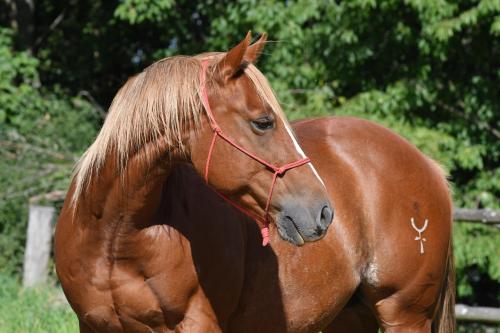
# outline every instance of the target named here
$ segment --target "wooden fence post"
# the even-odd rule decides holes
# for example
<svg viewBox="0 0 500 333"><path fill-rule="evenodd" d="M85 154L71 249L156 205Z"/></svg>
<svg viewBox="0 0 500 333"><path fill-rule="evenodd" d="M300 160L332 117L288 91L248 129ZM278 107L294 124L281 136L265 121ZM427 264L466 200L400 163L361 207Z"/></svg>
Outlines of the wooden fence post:
<svg viewBox="0 0 500 333"><path fill-rule="evenodd" d="M50 206L43 206L30 204L29 209L29 218L23 272L23 286L30 287L40 283L43 283L47 281L48 267L52 245L52 231L53 233L52 223L55 213L55 208Z"/></svg>

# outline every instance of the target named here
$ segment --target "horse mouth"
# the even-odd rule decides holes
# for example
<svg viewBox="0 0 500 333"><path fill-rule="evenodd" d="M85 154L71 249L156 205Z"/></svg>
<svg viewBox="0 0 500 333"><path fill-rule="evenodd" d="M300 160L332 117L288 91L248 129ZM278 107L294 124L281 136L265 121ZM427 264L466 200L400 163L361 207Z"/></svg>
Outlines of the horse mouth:
<svg viewBox="0 0 500 333"><path fill-rule="evenodd" d="M293 219L288 216L283 216L278 219L277 224L278 233L280 234L281 238L297 246L301 246L304 245L305 241L299 231L298 227L293 220Z"/></svg>

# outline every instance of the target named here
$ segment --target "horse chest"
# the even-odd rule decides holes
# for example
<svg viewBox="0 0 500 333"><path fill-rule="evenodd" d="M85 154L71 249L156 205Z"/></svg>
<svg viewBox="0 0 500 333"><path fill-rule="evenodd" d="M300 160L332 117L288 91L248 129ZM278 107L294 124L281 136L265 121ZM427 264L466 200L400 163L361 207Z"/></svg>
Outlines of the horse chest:
<svg viewBox="0 0 500 333"><path fill-rule="evenodd" d="M113 331L113 327L119 331L123 330L144 331L167 331L174 328L181 323L187 313L193 297L197 288L196 278L191 274L185 274L182 279L178 276L169 277L163 274L148 278L140 274L138 270L132 268L137 266L120 262L114 265L109 283L110 288L106 292L92 287L92 276L89 280L89 294L84 298L88 301L84 315L85 321L97 331Z"/></svg>

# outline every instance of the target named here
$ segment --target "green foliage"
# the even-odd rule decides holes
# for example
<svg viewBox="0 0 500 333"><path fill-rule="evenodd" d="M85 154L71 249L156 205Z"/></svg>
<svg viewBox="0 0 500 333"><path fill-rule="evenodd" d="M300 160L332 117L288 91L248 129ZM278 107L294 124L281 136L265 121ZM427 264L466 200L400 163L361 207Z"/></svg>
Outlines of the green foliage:
<svg viewBox="0 0 500 333"><path fill-rule="evenodd" d="M0 202L0 274L7 274L12 275L21 273L21 268L24 251L24 246L26 238L27 203L22 200L6 200L6 202Z"/></svg>
<svg viewBox="0 0 500 333"><path fill-rule="evenodd" d="M0 275L0 333L23 333L27 332L40 333L53 333L78 332L78 323L76 317L67 304L60 289L48 286L32 289L22 289L18 281L14 278Z"/></svg>
<svg viewBox="0 0 500 333"><path fill-rule="evenodd" d="M145 21L160 22L166 19L170 10L174 4L174 0L126 0L116 7L115 16L132 24L141 23Z"/></svg>
<svg viewBox="0 0 500 333"><path fill-rule="evenodd" d="M40 42L34 49L34 57L28 51L14 51L18 34L2 29L0 34L0 140L10 144L2 147L0 162L0 251L14 257L14 261L0 258L0 266L20 267L27 196L66 187L71 164L92 140L100 124L99 107L94 104L107 105L124 80L158 58L175 54L191 54L211 50L223 50L237 43L247 31L268 32L271 38L259 64L279 96L288 115L293 119L329 115L350 115L371 119L391 128L408 139L433 158L444 165L450 176L456 206L500 208L500 93L500 0L412 0L294 1L258 2L253 0L196 2L181 0L78 1L65 5L48 0L37 2L35 15ZM459 296L475 302L488 293L474 279L490 279L497 289L500 284L499 269L495 249L500 247L499 229L457 224L455 228L455 249L459 279ZM63 19L53 28L53 22L62 14ZM0 13L0 21L8 22L6 15Z"/></svg>
<svg viewBox="0 0 500 333"><path fill-rule="evenodd" d="M455 251L459 291L459 295L471 299L480 305L486 305L486 304L478 302L474 294L474 290L467 279L480 280L480 274L486 274L493 280L500 281L500 263L498 259L498 244L500 244L500 232L492 233L489 227L480 225L463 224L456 227L454 231ZM492 304L500 302L500 288L496 287L496 290L490 290L490 295L488 295ZM470 271L472 267L474 270Z"/></svg>
<svg viewBox="0 0 500 333"><path fill-rule="evenodd" d="M14 51L12 43L12 32L6 29L0 29L0 186L2 190L0 194L0 265L0 271L12 273L20 268L25 238L26 208L29 197L60 189L66 189L69 183L72 166L96 133L98 118L89 103L80 98L67 98L54 88L52 93L41 87L38 74L38 61L27 53Z"/></svg>

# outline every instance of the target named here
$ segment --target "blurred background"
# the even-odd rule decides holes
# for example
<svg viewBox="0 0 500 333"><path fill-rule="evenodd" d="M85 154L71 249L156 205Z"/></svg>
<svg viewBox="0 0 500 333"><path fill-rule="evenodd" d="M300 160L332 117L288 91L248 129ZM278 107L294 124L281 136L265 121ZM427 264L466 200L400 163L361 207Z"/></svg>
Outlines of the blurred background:
<svg viewBox="0 0 500 333"><path fill-rule="evenodd" d="M49 280L38 287L22 288L22 277L30 202L59 208L68 186L73 165L96 136L114 95L127 78L159 59L173 55L226 50L243 38L249 29L255 34L267 32L270 38L258 66L268 78L291 119L332 115L350 115L373 120L392 129L408 139L446 168L452 185L456 207L500 209L500 0L441 0L265 1L109 0L78 1L34 0L0 0L0 332L72 332L77 330L76 320L61 297L51 266ZM500 308L500 229L496 226L456 222L454 229L458 303ZM460 326L463 332L499 331L498 327L475 323Z"/></svg>

